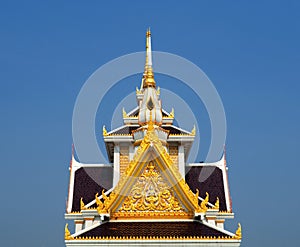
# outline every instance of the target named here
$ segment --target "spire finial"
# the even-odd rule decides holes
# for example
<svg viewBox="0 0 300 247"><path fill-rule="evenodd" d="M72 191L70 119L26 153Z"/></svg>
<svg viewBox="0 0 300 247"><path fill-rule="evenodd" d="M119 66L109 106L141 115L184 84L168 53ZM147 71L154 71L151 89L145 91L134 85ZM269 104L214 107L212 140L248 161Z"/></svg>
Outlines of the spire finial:
<svg viewBox="0 0 300 247"><path fill-rule="evenodd" d="M151 39L151 33L150 28L148 28L146 34L146 55L145 68L143 78L143 88L150 87L156 87L156 84L154 80L154 76L152 66L152 58Z"/></svg>

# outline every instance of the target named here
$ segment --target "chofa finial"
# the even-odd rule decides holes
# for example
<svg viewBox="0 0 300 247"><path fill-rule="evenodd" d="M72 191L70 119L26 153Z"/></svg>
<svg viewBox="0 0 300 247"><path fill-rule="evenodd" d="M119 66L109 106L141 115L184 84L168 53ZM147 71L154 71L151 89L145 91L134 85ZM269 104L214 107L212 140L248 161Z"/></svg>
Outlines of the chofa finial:
<svg viewBox="0 0 300 247"><path fill-rule="evenodd" d="M238 223L238 229L237 229L235 234L236 238L241 239L242 237L242 230L241 225L242 224Z"/></svg>
<svg viewBox="0 0 300 247"><path fill-rule="evenodd" d="M214 205L214 209L218 209L219 211L219 197L217 197L217 199Z"/></svg>
<svg viewBox="0 0 300 247"><path fill-rule="evenodd" d="M85 210L86 208L86 207L83 201L83 199L81 196L80 203L80 210Z"/></svg>
<svg viewBox="0 0 300 247"><path fill-rule="evenodd" d="M66 223L65 228L65 240L69 240L73 239L73 238L68 228L68 223Z"/></svg>
<svg viewBox="0 0 300 247"><path fill-rule="evenodd" d="M105 125L103 125L103 136L107 136L108 135Z"/></svg>
<svg viewBox="0 0 300 247"><path fill-rule="evenodd" d="M196 135L196 127L195 124L191 132L191 135L194 136Z"/></svg>

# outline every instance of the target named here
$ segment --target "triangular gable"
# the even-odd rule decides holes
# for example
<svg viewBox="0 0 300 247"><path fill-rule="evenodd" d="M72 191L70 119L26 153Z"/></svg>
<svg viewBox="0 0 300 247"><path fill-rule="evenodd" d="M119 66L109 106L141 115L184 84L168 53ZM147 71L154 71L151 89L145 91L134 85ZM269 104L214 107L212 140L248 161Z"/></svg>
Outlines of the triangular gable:
<svg viewBox="0 0 300 247"><path fill-rule="evenodd" d="M179 200L188 213L192 213L202 211L198 203L198 193L194 194L184 180L181 175L177 167L173 163L169 155L163 146L157 135L152 123L150 121L147 132L144 138L136 152L133 159L130 163L113 191L109 197L105 198L105 207L103 211L109 212L111 215L116 212L118 208L122 207L122 204L127 196L129 195L131 190L136 183L138 179L149 163L149 162L154 160L161 173L161 174L172 188L173 192L177 195Z"/></svg>
<svg viewBox="0 0 300 247"><path fill-rule="evenodd" d="M174 188L164 176L157 163L157 160L153 159L144 168L140 176L136 180L129 192L128 196L124 196L123 200L112 214L113 218L132 217L138 218L139 216L144 217L150 216L151 217L158 216L160 217L165 216L169 217L181 215L187 217L193 217L193 210L187 209L180 200Z"/></svg>

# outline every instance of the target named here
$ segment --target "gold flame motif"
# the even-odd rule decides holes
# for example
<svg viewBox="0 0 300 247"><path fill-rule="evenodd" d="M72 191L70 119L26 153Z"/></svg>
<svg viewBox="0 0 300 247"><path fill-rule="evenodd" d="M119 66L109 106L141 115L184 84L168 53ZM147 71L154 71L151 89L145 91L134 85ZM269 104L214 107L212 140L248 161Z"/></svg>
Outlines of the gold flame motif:
<svg viewBox="0 0 300 247"><path fill-rule="evenodd" d="M120 212L150 211L169 212L186 212L180 205L178 199L174 195L167 184L163 181L163 177L161 176L154 163L151 161L144 170L143 174L139 177L137 182L131 190L129 195L127 196L120 209Z"/></svg>

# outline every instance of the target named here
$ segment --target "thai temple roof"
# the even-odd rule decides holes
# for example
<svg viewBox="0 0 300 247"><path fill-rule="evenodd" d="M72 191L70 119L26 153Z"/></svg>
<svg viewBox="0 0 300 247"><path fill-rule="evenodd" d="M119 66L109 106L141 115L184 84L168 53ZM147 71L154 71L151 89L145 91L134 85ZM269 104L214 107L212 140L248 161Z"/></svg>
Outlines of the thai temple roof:
<svg viewBox="0 0 300 247"><path fill-rule="evenodd" d="M118 128L109 131L103 126L103 139L105 143L109 162L105 164L84 164L77 161L73 153L70 165L70 179L65 220L74 220L75 230L71 233L67 224L65 228L65 240L66 246L159 246L216 246L240 246L242 234L240 224L235 233L225 230L224 221L234 217L229 190L225 152L221 159L213 163L187 163L187 159L196 134L195 128L189 131L178 127L173 123L175 117L174 110L168 112L162 108L159 90L156 84L152 67L151 32L148 28L146 35L146 58L145 67L140 88L136 90L138 106L128 113L123 109L123 125Z"/></svg>

